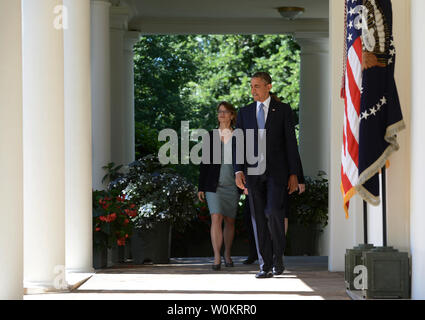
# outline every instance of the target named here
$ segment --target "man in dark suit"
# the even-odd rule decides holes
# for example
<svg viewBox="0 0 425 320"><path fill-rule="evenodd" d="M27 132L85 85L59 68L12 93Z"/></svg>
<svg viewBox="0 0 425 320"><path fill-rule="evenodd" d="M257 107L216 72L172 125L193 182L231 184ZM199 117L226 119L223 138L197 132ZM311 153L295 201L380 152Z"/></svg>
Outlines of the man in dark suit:
<svg viewBox="0 0 425 320"><path fill-rule="evenodd" d="M269 278L275 275L282 274L284 270L283 257L285 245L285 238L284 219L285 207L288 196L297 190L298 186L297 174L298 170L297 162L298 152L292 115L292 110L289 105L277 101L270 96L270 91L272 87L272 81L270 75L264 72L258 72L251 78L251 92L255 102L240 109L238 113L236 128L242 130L244 134L245 150L249 150L248 144L253 143L254 155L259 158L256 164L252 164L251 160L245 154L243 163L238 163L236 155L233 157L234 161L235 178L237 186L242 189L248 188L250 206L253 226L260 266L260 272L256 274L256 278ZM261 161L266 169L254 174L250 173L250 169L260 166ZM247 140L247 130L254 130L254 141ZM232 149L236 152L238 146ZM261 153L265 148L265 153Z"/></svg>

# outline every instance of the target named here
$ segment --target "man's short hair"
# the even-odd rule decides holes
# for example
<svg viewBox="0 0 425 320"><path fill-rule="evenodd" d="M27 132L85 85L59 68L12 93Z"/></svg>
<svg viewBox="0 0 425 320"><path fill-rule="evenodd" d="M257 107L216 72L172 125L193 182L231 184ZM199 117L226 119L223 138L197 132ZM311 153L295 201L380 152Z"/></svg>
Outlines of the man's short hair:
<svg viewBox="0 0 425 320"><path fill-rule="evenodd" d="M272 83L272 79L270 75L268 74L270 73L264 72L257 72L251 77L254 78L259 78L263 79L266 83L266 84L270 84Z"/></svg>

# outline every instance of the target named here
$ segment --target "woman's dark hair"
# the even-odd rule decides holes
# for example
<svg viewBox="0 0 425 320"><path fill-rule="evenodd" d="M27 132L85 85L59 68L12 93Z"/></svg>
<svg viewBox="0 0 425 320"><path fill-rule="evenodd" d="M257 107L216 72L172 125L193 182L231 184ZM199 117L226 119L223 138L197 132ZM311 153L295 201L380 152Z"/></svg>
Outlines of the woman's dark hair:
<svg viewBox="0 0 425 320"><path fill-rule="evenodd" d="M272 79L268 72L257 72L251 77L254 78L259 78L265 81L266 84L270 84L272 83ZM274 93L271 92L269 93L272 98L278 102L282 102L281 101Z"/></svg>
<svg viewBox="0 0 425 320"><path fill-rule="evenodd" d="M234 116L231 122L231 127L234 127L236 124L237 112L234 106L231 104L225 101L223 101L219 103L217 107L217 113L219 110L221 105L225 107L227 111L232 112L230 113Z"/></svg>

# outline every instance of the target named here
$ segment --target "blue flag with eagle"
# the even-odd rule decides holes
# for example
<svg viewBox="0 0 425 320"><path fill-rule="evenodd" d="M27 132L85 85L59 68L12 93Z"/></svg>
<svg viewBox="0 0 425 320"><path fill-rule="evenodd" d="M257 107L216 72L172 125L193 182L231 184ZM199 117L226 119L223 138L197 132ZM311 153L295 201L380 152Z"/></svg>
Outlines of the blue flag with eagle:
<svg viewBox="0 0 425 320"><path fill-rule="evenodd" d="M350 92L350 78L360 86L359 106L360 108L354 118L359 120L357 128L347 121L348 128L359 131L353 133L352 142L358 144L358 154L355 155L356 159L352 159L351 152L350 159L353 167L357 167L355 176L351 171L353 183L352 187L364 200L373 205L379 205L380 201L379 182L378 172L386 163L390 155L399 149L399 145L397 141L397 133L405 128L398 94L394 76L396 54L392 32L392 7L391 0L346 0L346 40L350 46L350 35L355 30L361 33L361 47L357 51L361 70L352 70L350 64L346 67L355 77L344 76L343 94L346 99ZM344 162L343 160L342 180L344 188ZM351 141L347 138L343 143L347 144ZM349 145L346 150L354 150ZM345 208L348 216L348 204ZM346 115L352 119L354 116Z"/></svg>

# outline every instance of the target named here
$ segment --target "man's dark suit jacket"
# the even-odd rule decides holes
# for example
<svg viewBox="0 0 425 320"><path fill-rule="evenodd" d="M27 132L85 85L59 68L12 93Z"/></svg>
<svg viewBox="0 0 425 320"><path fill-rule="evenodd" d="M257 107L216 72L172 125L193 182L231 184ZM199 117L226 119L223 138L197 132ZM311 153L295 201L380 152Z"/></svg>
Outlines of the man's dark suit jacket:
<svg viewBox="0 0 425 320"><path fill-rule="evenodd" d="M266 175L274 178L277 183L282 182L282 185L287 185L289 176L293 174L297 175L299 171L298 168L298 150L295 132L292 110L288 104L282 103L271 98L265 126L266 132ZM243 130L245 139L245 151L246 149L246 129L255 129L254 149L258 156L258 137L257 112L257 102L255 102L239 110L237 118L236 128ZM256 164L250 165L246 160L246 153L245 155L245 164L237 164L234 161L234 172L243 171L246 176L248 167L256 167ZM233 159L236 159L234 155Z"/></svg>

